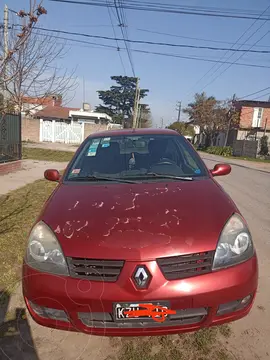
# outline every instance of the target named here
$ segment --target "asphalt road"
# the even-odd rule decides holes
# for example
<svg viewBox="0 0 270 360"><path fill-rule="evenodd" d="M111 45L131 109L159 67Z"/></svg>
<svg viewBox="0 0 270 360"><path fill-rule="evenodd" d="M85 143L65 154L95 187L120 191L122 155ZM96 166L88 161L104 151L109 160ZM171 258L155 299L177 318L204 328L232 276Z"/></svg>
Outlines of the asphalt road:
<svg viewBox="0 0 270 360"><path fill-rule="evenodd" d="M247 163L248 168L243 166L242 162L238 164L231 164L232 170L230 175L218 178L216 178L223 187L226 192L230 195L247 221L251 231L256 248L259 261L259 288L254 307L249 316L232 324L232 328L234 332L234 336L229 339L229 344L233 353L242 356L245 360L264 359L270 359L270 346L268 339L270 332L270 273L270 172L267 172L268 169L258 169L257 164ZM218 162L220 162L220 157L210 156L201 154L208 168L212 168Z"/></svg>

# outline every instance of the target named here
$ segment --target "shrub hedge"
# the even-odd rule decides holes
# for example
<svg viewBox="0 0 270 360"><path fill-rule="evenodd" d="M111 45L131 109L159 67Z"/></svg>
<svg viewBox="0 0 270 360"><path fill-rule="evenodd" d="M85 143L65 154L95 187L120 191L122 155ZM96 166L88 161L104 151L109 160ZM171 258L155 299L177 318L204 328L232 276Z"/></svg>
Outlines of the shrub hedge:
<svg viewBox="0 0 270 360"><path fill-rule="evenodd" d="M225 157L228 156L228 157L233 155L233 151L232 147L228 146L227 147L215 146L211 146L207 148L204 150L208 153L216 155L225 156Z"/></svg>

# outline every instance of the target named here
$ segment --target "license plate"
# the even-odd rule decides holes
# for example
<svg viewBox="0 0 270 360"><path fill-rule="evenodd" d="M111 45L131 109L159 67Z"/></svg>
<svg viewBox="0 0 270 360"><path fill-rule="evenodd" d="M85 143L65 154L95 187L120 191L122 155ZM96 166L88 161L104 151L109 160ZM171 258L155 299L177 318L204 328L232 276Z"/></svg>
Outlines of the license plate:
<svg viewBox="0 0 270 360"><path fill-rule="evenodd" d="M114 304L114 316L115 320L120 321L132 321L130 320L137 321L153 321L153 316L159 315L163 312L169 309L169 302L143 302L141 303L118 303ZM159 308L151 310L151 315L149 312L149 307L139 306L144 304L149 305L153 305L159 307ZM166 319L170 316L166 314L162 314ZM150 314L146 314L147 311Z"/></svg>

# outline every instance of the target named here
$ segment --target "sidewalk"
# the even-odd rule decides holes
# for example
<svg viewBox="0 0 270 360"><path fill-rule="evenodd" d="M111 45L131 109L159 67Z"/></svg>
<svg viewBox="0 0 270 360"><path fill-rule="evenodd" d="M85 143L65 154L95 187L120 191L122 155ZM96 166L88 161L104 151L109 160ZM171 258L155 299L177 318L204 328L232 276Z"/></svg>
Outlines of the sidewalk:
<svg viewBox="0 0 270 360"><path fill-rule="evenodd" d="M22 160L22 168L21 170L4 175L0 175L0 196L6 194L10 191L15 190L27 184L35 181L44 177L44 171L49 168L53 168L59 170L64 170L68 163L62 162L58 162L42 161L32 160Z"/></svg>
<svg viewBox="0 0 270 360"><path fill-rule="evenodd" d="M270 161L269 163L265 162L260 162L245 160L236 159L228 158L211 154L205 153L207 152L199 152L200 156L204 159L206 160L213 161L221 163L225 163L242 167L249 169L266 172L270 172Z"/></svg>
<svg viewBox="0 0 270 360"><path fill-rule="evenodd" d="M72 144L56 143L47 142L35 143L30 143L24 142L22 147L35 148L51 150L64 151L75 152L79 146L79 145Z"/></svg>

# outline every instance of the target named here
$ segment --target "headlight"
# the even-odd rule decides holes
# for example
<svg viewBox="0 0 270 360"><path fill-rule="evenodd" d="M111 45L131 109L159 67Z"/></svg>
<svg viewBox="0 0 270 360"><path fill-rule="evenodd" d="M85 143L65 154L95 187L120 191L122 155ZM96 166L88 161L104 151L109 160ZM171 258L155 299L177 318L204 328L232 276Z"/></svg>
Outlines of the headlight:
<svg viewBox="0 0 270 360"><path fill-rule="evenodd" d="M30 234L25 259L27 264L32 267L40 271L60 275L69 275L67 266L65 258L61 248L58 241L56 237L50 228L43 222L39 222L39 223L35 225Z"/></svg>
<svg viewBox="0 0 270 360"><path fill-rule="evenodd" d="M252 257L254 253L254 249L252 240L251 235L247 226L242 219L240 215L234 214L228 221L225 225L220 236L214 258L213 266L213 270L228 267L245 261Z"/></svg>

